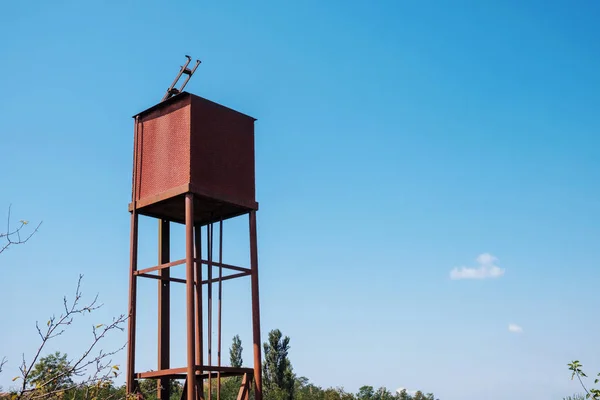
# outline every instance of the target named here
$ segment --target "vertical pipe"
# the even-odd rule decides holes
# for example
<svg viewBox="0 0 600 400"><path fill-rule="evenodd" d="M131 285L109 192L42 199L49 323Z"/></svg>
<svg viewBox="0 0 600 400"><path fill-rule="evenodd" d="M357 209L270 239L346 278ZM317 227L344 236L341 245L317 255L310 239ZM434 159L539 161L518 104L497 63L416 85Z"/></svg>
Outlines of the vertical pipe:
<svg viewBox="0 0 600 400"><path fill-rule="evenodd" d="M132 174L132 206L130 236L130 260L129 283L128 318L127 364L126 389L127 394L133 394L135 389L135 346L136 312L137 280L135 274L137 267L138 243L138 216L136 207L137 195L137 172L138 134L139 117L136 115L134 125L133 163Z"/></svg>
<svg viewBox="0 0 600 400"><path fill-rule="evenodd" d="M256 211L251 211L249 218L250 241L251 275L252 301L253 344L254 356L254 371L255 393L255 400L262 400L262 382L261 359L260 323L259 291L258 274L258 261Z"/></svg>
<svg viewBox="0 0 600 400"><path fill-rule="evenodd" d="M186 277L187 329L187 379L188 383L187 390L187 400L195 400L196 390L195 367L195 337L194 286L194 242L193 233L194 217L193 194L187 193L185 197L186 223Z"/></svg>
<svg viewBox="0 0 600 400"><path fill-rule="evenodd" d="M159 276L164 279L158 279L158 370L170 369L170 283L168 279L170 276L170 268L159 269ZM170 262L170 222L167 220L159 220L158 231L158 245L159 249L158 260L158 264L164 264ZM158 399L165 400L169 400L170 396L170 379L163 377L157 380L158 387L157 392Z"/></svg>
<svg viewBox="0 0 600 400"><path fill-rule="evenodd" d="M136 319L136 307L137 285L137 279L135 275L137 268L138 238L138 215L134 204L134 208L131 217L130 248L130 258L129 285L130 289L129 293L128 328L127 359L127 365L126 388L128 394L133 394L136 386L135 381L135 341Z"/></svg>
<svg viewBox="0 0 600 400"><path fill-rule="evenodd" d="M195 253L196 261L195 259L196 271L195 281L196 293L196 363L200 368L200 376L203 372L203 308L202 285L202 226L198 223L195 227L195 247L196 251ZM198 392L200 398L204 398L203 393L203 379L198 382Z"/></svg>
<svg viewBox="0 0 600 400"><path fill-rule="evenodd" d="M208 246L207 252L208 258L208 278L207 276L208 281L207 286L208 284L208 367L212 366L212 273L213 267L212 263L213 243L213 224L211 223L207 225L208 235L207 236ZM212 396L212 371L209 371L208 380L209 384L208 391L208 400L211 400Z"/></svg>
<svg viewBox="0 0 600 400"><path fill-rule="evenodd" d="M222 270L223 254L222 250L223 242L223 222L221 218L219 225L219 275L218 298L218 354L217 352L218 365L220 368L221 364L222 333L221 331L222 319ZM221 374L218 370L217 377L218 382L217 385L217 400L220 400L221 388Z"/></svg>

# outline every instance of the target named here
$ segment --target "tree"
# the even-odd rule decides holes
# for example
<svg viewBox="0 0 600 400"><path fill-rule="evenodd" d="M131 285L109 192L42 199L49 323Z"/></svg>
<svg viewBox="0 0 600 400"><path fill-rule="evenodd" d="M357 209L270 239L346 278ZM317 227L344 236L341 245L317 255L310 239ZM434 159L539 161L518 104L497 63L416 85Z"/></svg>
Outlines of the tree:
<svg viewBox="0 0 600 400"><path fill-rule="evenodd" d="M73 384L71 367L67 358L67 354L61 354L58 350L55 353L41 358L32 370L29 378L31 383L35 388L39 388L40 393L44 394L49 393L56 392L70 388Z"/></svg>
<svg viewBox="0 0 600 400"><path fill-rule="evenodd" d="M371 386L363 386L361 387L360 387L356 397L357 397L358 400L371 400L374 396L374 388Z"/></svg>
<svg viewBox="0 0 600 400"><path fill-rule="evenodd" d="M268 338L268 342L264 343L263 382L263 387L266 398L278 400L292 400L294 396L295 377L292 368L288 355L290 337L282 337L282 333L278 328L269 332Z"/></svg>
<svg viewBox="0 0 600 400"><path fill-rule="evenodd" d="M157 400L157 381L154 379L141 379L138 380L140 392L142 393L144 400ZM173 379L169 379L170 393L170 400L180 400L183 390L183 386L180 381Z"/></svg>
<svg viewBox="0 0 600 400"><path fill-rule="evenodd" d="M413 400L427 400L421 391L417 391L413 397Z"/></svg>
<svg viewBox="0 0 600 400"><path fill-rule="evenodd" d="M221 400L235 400L239 392L242 380L240 376L234 376L232 377L228 377L222 378L220 396ZM241 340L239 335L235 335L232 340L232 344L229 350L230 363L232 367L241 368L243 364L242 353L243 349ZM216 395L211 397L216 398Z"/></svg>
<svg viewBox="0 0 600 400"><path fill-rule="evenodd" d="M397 400L411 400L411 396L408 394L406 389L402 389L398 394L397 398L399 399Z"/></svg>
<svg viewBox="0 0 600 400"><path fill-rule="evenodd" d="M394 400L394 396L388 389L384 387L381 387L374 393L373 398L375 400Z"/></svg>
<svg viewBox="0 0 600 400"><path fill-rule="evenodd" d="M235 335L232 341L232 345L230 349L230 363L232 367L240 368L243 364L242 353L243 349L241 341L239 335Z"/></svg>

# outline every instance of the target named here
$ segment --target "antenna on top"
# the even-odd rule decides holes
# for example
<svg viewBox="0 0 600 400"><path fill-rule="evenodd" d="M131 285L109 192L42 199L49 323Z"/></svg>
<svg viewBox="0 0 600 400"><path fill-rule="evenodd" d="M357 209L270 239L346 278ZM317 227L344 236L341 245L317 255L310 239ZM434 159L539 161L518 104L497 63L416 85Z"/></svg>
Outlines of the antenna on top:
<svg viewBox="0 0 600 400"><path fill-rule="evenodd" d="M188 82L201 62L200 60L196 60L196 63L192 70L187 67L191 61L191 57L189 55L185 55L187 61L184 66L182 66L177 76L165 94L161 101L161 102L182 92ZM179 89L174 87L182 76L182 74L186 74L187 77Z"/></svg>

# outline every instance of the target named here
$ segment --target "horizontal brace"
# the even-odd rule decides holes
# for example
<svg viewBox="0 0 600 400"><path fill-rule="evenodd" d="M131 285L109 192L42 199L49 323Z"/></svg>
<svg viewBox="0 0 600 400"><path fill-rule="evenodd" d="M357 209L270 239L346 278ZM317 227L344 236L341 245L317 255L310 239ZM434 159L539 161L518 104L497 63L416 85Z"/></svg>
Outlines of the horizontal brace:
<svg viewBox="0 0 600 400"><path fill-rule="evenodd" d="M218 278L214 278L210 281L211 283L233 279L250 275L251 274L250 270L249 272L246 272L225 276L220 279ZM207 284L210 282L208 281L209 280L205 280L201 282L203 283L201 284Z"/></svg>
<svg viewBox="0 0 600 400"><path fill-rule="evenodd" d="M159 270L172 267L173 266L184 264L186 261L186 259L182 259L180 260L179 260L163 264L162 264L152 267L140 270L134 272L134 275L140 275Z"/></svg>
<svg viewBox="0 0 600 400"><path fill-rule="evenodd" d="M242 272L251 272L251 269L232 265L212 261L211 263L213 266L227 268L225 269L230 269ZM208 265L210 263L206 260L201 260L202 264Z"/></svg>
<svg viewBox="0 0 600 400"><path fill-rule="evenodd" d="M140 273L141 274L137 274L137 276L142 277L150 278L154 279L167 281L181 283L186 283L185 279L170 277L162 277L158 275L154 275L150 274Z"/></svg>
<svg viewBox="0 0 600 400"><path fill-rule="evenodd" d="M210 376L214 379L220 376L221 378L228 377L240 376L245 375L240 373L226 372L214 372L210 373L205 373L201 374L197 373L196 376L202 379L206 379ZM140 374L136 374L136 379L158 379L162 378L175 379L185 379L187 376L187 374L171 374L152 377L145 376L145 372L143 378Z"/></svg>
<svg viewBox="0 0 600 400"><path fill-rule="evenodd" d="M134 272L135 275L141 275L167 268L168 268L186 263L186 259L181 259L179 260L163 264L140 270ZM213 262L210 263L214 266L244 272L251 272L251 269L236 266L217 262ZM201 260L202 264L209 265L209 263L207 260ZM193 260L197 263L197 258Z"/></svg>
<svg viewBox="0 0 600 400"><path fill-rule="evenodd" d="M201 371L211 372L214 377L216 373L220 373L221 376L238 376L246 374L252 374L254 369L248 368L242 368L218 366L196 366L196 375L209 375L207 374L201 374ZM187 368L173 368L169 369L144 372L135 374L137 379L142 379L166 377L177 378L185 378L187 370Z"/></svg>
<svg viewBox="0 0 600 400"><path fill-rule="evenodd" d="M158 275L147 274L143 274L139 273L137 276L148 278L173 282L180 283L186 283L185 279L170 277L162 277ZM223 278L214 278L210 280L211 283L215 283L220 281L224 281L241 277L247 276L251 274L251 272L244 272L242 273L234 274L222 277ZM207 280L203 280L201 284L207 284L210 282Z"/></svg>

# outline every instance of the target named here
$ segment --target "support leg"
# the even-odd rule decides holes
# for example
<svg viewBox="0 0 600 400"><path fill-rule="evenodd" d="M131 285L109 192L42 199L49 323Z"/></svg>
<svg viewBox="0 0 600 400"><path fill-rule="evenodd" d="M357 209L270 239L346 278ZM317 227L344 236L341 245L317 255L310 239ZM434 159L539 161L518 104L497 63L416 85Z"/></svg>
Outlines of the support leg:
<svg viewBox="0 0 600 400"><path fill-rule="evenodd" d="M262 400L262 375L261 350L260 327L259 287L258 278L257 230L256 223L256 211L251 211L249 217L250 221L250 241L251 275L252 301L253 346L254 354L254 372L255 394L255 400Z"/></svg>
<svg viewBox="0 0 600 400"><path fill-rule="evenodd" d="M193 217L194 213L193 198L193 194L187 193L185 199L186 221L186 295L187 311L186 315L187 323L187 394L187 400L195 400L196 392L195 361L195 315L194 266L194 224Z"/></svg>
<svg viewBox="0 0 600 400"><path fill-rule="evenodd" d="M207 235L208 247L207 251L208 261L208 273L207 271L208 281L207 295L208 299L208 341L208 367L212 366L212 277L213 267L212 263L213 245L213 224L211 223L207 225ZM208 376L208 400L212 400L212 372Z"/></svg>
<svg viewBox="0 0 600 400"><path fill-rule="evenodd" d="M196 279L195 283L196 291L196 364L202 367L203 365L203 308L202 285L202 244L201 225L195 225L195 258L196 256L195 271ZM198 399L204 399L203 388L203 380L202 378L197 382L198 388ZM202 368L200 368L200 375L204 374Z"/></svg>
<svg viewBox="0 0 600 400"><path fill-rule="evenodd" d="M168 279L170 276L170 268L159 269L159 276L164 279L158 280L158 370L170 369L170 283ZM170 262L170 224L168 220L159 220L159 241L158 245L159 249L158 264L164 264ZM157 391L157 397L161 400L170 400L170 379L166 378L160 378L157 382L158 386Z"/></svg>
<svg viewBox="0 0 600 400"><path fill-rule="evenodd" d="M130 250L130 274L129 289L128 332L127 355L127 365L126 390L128 394L133 394L136 388L135 375L135 340L136 318L136 304L137 280L134 274L137 269L138 241L138 216L135 208L131 215Z"/></svg>
<svg viewBox="0 0 600 400"><path fill-rule="evenodd" d="M219 272L218 295L218 341L217 358L218 366L221 367L222 332L221 328L222 326L222 273L223 253L222 249L223 245L223 222L224 221L220 220L219 229ZM219 371L217 375L217 400L221 400L221 372Z"/></svg>

